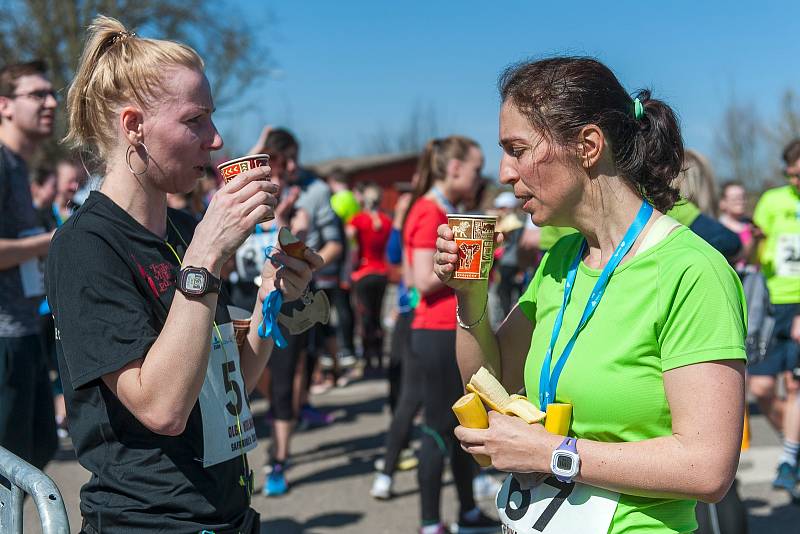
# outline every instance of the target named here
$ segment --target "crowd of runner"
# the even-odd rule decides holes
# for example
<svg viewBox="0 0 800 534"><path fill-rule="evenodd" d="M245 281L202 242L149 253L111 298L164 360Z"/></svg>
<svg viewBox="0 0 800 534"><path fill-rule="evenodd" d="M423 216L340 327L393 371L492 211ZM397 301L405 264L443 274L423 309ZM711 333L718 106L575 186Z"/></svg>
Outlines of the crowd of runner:
<svg viewBox="0 0 800 534"><path fill-rule="evenodd" d="M390 421L372 485L363 494L391 501L395 471L417 468L422 534L448 532L440 511L443 471L449 465L459 500L458 533L498 531L502 523L476 505L484 497L520 492L542 499L537 486L514 474L502 485L496 473L550 473L551 452L571 446L581 468L567 479L593 507L571 506L560 514L588 520L586 532L694 532L696 501L717 502L731 493L750 397L784 442L773 485L800 501L800 139L788 140L782 155L785 183L757 192L734 180L718 184L708 159L684 145L671 107L642 90L632 98L606 66L589 58L554 58L519 64L501 76L499 184L483 178L485 149L468 137L454 135L428 141L391 206L376 182L354 182L342 168L320 177L300 163L301 141L285 126L266 126L249 153L269 155L269 164L224 183L210 158L223 142L210 117L214 107L200 56L183 44L140 38L112 18L99 17L93 24L64 111L61 88L53 88L41 61L2 66L0 73L0 421L0 445L42 469L70 436L79 460L93 475L80 494L84 532L146 532L157 526L176 532L256 532L259 524L250 500L291 492L291 444L307 427L336 424L335 418L312 405L313 397L362 379L388 380ZM480 366L488 368L512 394L521 390L541 409L557 401L573 404L572 443L513 417L492 413L488 430L459 428L451 407ZM498 237L491 274L485 282L454 279L460 258L446 216L455 213L496 215ZM331 318L297 334L263 335L272 294L283 316L328 301ZM246 452L256 446L249 396L268 400L268 459L262 477L248 465ZM56 115L66 111L74 157L43 163L36 150L53 132ZM498 514L507 531L526 532L535 516L503 504L497 496ZM302 260L283 254L277 237L284 226L310 248ZM194 267L220 286L197 297L180 284ZM251 318L248 340L236 351L231 323L238 316ZM80 154L88 147L104 162L104 173L90 178ZM490 455L496 471L480 470L471 454Z"/></svg>

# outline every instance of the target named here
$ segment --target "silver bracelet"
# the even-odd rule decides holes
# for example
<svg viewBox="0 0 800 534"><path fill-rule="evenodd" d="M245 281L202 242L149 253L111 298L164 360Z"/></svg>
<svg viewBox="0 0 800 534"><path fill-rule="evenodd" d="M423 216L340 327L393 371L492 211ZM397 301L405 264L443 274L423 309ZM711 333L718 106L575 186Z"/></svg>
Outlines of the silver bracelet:
<svg viewBox="0 0 800 534"><path fill-rule="evenodd" d="M473 328L483 321L486 316L488 305L488 292L484 306L483 311L480 317L473 323L468 325L463 322L461 318L459 313L460 309L457 300L456 307L456 317L458 326L464 329L468 330Z"/></svg>

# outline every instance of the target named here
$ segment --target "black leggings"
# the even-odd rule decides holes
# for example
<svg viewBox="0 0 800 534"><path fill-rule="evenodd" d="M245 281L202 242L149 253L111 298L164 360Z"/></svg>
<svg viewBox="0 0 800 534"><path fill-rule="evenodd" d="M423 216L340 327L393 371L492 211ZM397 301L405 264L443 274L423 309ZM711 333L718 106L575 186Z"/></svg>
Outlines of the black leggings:
<svg viewBox="0 0 800 534"><path fill-rule="evenodd" d="M469 454L462 449L455 439L453 432L458 423L451 409L452 404L463 395L463 387L456 359L455 348L456 331L452 330L412 330L411 341L412 350L420 363L423 380L423 404L426 427L423 431L418 477L421 499L421 517L423 522L438 522L440 518L440 498L445 455L450 456L450 464L459 500L461 514L475 508L475 503L472 488L472 481L477 472L477 465Z"/></svg>
<svg viewBox="0 0 800 534"><path fill-rule="evenodd" d="M299 358L304 357L307 351L308 339L308 331L296 336L290 335L285 327L280 327L288 344L283 348L274 347L273 351L268 363L270 371L270 406L274 419L284 421L295 421L298 415L293 408L294 378ZM291 315L293 310L300 300L283 305L281 310L283 314Z"/></svg>
<svg viewBox="0 0 800 534"><path fill-rule="evenodd" d="M398 359L397 366L390 366L390 370L401 370L402 376L399 384L392 384L390 376L390 403L393 413L393 417L387 434L385 459L383 473L392 476L396 468L396 464L402 449L408 443L413 424L414 417L421 407L423 391L420 363L409 346L410 325L413 318L413 312L399 315L392 337L392 360ZM395 403L391 401L393 390L400 394Z"/></svg>
<svg viewBox="0 0 800 534"><path fill-rule="evenodd" d="M357 306L362 337L364 359L369 363L371 358L377 358L379 368L383 354L383 344L382 311L383 300L387 284L387 279L385 275L371 274L363 277L354 283L354 289L356 296Z"/></svg>

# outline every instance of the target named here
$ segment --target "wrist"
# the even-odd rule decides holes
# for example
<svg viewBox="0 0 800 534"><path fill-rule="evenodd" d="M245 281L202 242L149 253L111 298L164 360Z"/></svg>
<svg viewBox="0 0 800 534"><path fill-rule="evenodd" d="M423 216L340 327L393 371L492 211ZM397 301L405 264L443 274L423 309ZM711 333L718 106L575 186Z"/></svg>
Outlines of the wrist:
<svg viewBox="0 0 800 534"><path fill-rule="evenodd" d="M207 269L213 276L220 278L223 262L219 255L203 247L195 247L193 243L188 248L182 261L182 266L202 267Z"/></svg>

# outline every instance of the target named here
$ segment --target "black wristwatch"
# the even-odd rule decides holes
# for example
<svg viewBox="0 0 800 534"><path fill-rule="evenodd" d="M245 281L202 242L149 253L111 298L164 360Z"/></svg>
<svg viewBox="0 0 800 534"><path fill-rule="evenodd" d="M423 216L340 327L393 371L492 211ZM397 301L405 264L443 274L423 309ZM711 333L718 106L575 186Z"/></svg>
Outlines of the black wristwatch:
<svg viewBox="0 0 800 534"><path fill-rule="evenodd" d="M221 284L220 279L211 274L207 269L200 267L185 266L179 271L177 283L177 289L187 297L200 297L209 293L214 292L219 293Z"/></svg>

